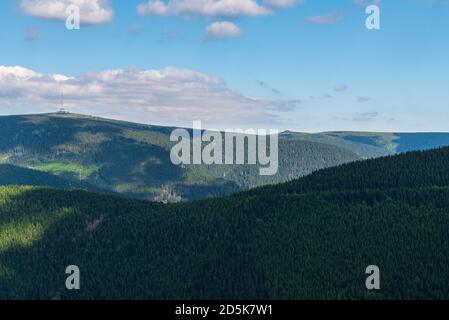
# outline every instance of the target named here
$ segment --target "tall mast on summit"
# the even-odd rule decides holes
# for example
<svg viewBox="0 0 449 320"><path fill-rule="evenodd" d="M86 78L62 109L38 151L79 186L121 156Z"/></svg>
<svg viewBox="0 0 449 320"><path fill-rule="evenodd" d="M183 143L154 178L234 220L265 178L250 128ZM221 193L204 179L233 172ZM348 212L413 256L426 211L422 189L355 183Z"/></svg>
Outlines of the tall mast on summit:
<svg viewBox="0 0 449 320"><path fill-rule="evenodd" d="M62 87L61 91L60 106L59 112L57 113L68 113L65 108L64 105L64 92Z"/></svg>
<svg viewBox="0 0 449 320"><path fill-rule="evenodd" d="M62 112L66 111L64 109L64 92L62 87L61 92L61 102L60 100L61 106L60 111Z"/></svg>

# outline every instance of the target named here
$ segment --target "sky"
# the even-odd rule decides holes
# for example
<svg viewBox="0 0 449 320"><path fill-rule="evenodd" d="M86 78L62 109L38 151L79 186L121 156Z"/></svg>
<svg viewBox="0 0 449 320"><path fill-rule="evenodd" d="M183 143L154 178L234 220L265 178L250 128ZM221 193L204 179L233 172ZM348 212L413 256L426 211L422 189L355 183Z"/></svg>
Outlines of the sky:
<svg viewBox="0 0 449 320"><path fill-rule="evenodd" d="M150 124L191 127L194 120L201 120L204 128L223 129L242 128L286 130L306 132L339 131L389 131L394 132L449 131L449 0L156 0L1 0L0 8L0 115L53 112L59 109L61 92L64 92L64 104L70 112ZM366 7L372 3L380 7L380 30L371 30L366 27ZM81 29L66 29L67 8L70 4L80 8Z"/></svg>

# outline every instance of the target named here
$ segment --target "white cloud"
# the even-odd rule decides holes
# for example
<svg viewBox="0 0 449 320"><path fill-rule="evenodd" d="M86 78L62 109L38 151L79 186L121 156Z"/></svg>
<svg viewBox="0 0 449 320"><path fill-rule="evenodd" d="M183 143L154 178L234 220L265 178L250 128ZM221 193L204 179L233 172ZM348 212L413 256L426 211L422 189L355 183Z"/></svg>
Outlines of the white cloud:
<svg viewBox="0 0 449 320"><path fill-rule="evenodd" d="M214 18L233 19L244 17L249 17L264 16L273 14L280 9L290 7L297 3L301 3L305 0L147 0L146 2L140 3L137 7L138 14L142 16L170 16L193 17L208 19ZM206 28L205 33L207 39L219 39L242 36L242 31L236 25L229 22L218 22L210 25Z"/></svg>
<svg viewBox="0 0 449 320"><path fill-rule="evenodd" d="M140 15L174 16L196 16L209 18L212 17L220 17L233 18L245 16L261 16L273 13L272 9L260 4L255 0L169 0L165 2L161 0L149 0L148 2L139 4L137 10ZM282 2L292 2L288 0L272 0L270 1L266 1L278 6L279 7Z"/></svg>
<svg viewBox="0 0 449 320"><path fill-rule="evenodd" d="M60 92L63 87L66 105L71 112L97 115L139 122L147 122L177 125L190 125L192 120L199 119L211 125L222 127L228 124L259 124L276 123L279 112L293 110L296 106L296 101L270 101L245 96L228 88L221 78L190 70L170 68L158 70L140 70L136 69L120 70L109 70L87 73L77 77L54 74L44 74L18 66L14 67L0 66L0 113L27 113L55 111L59 107Z"/></svg>
<svg viewBox="0 0 449 320"><path fill-rule="evenodd" d="M264 5L275 8L284 8L292 6L297 3L299 2L303 2L303 0L264 0L263 3Z"/></svg>
<svg viewBox="0 0 449 320"><path fill-rule="evenodd" d="M207 40L211 40L229 38L234 38L242 36L243 34L242 30L236 25L234 23L226 21L223 21L219 22L215 22L206 27L205 33L205 37Z"/></svg>
<svg viewBox="0 0 449 320"><path fill-rule="evenodd" d="M109 0L21 0L20 7L22 13L29 16L47 19L66 20L68 16L65 11L69 5L77 5L80 9L80 18L82 23L89 24L103 24L112 21L114 13L109 4Z"/></svg>

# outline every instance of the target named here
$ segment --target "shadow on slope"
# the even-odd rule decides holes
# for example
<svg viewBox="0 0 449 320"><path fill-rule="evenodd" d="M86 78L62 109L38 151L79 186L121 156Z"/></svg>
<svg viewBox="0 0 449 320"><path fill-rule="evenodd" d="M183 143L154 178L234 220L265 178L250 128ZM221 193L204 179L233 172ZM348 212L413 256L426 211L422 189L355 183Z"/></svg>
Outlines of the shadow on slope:
<svg viewBox="0 0 449 320"><path fill-rule="evenodd" d="M407 187L364 190L328 191L309 193L238 194L232 197L181 204L163 205L78 191L71 192L37 188L0 188L0 229L7 238L0 241L0 267L0 298L41 299L55 298L70 299L342 299L411 299L426 298L447 299L449 295L449 244L447 240L449 221L449 189L444 187L420 186L415 188ZM65 267L73 263L81 268L82 291L65 291ZM369 292L365 289L365 267L373 263L381 268L381 291ZM39 232L22 232L35 227Z"/></svg>

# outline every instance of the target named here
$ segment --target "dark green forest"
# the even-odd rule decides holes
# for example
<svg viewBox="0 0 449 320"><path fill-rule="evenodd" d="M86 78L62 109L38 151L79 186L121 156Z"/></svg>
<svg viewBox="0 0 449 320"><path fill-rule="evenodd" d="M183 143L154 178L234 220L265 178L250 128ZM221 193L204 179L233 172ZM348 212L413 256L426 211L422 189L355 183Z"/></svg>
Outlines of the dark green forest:
<svg viewBox="0 0 449 320"><path fill-rule="evenodd" d="M416 152L347 164L319 171L288 183L264 187L222 198L167 205L78 190L60 190L43 187L9 186L0 188L0 299L11 299L269 299L449 299L449 147L430 151ZM81 290L69 291L65 289L65 267L72 264L79 266L81 273ZM381 290L369 291L365 289L365 267L373 264L379 266L381 274Z"/></svg>

